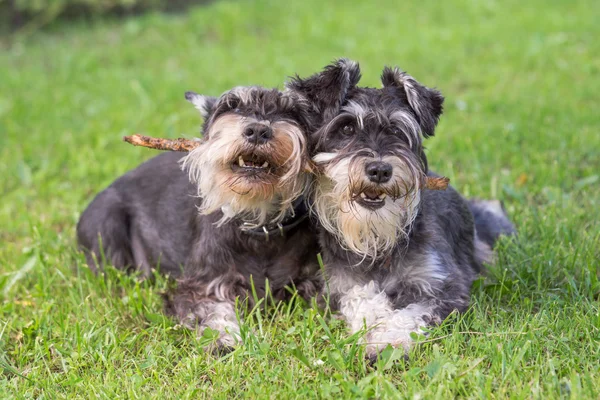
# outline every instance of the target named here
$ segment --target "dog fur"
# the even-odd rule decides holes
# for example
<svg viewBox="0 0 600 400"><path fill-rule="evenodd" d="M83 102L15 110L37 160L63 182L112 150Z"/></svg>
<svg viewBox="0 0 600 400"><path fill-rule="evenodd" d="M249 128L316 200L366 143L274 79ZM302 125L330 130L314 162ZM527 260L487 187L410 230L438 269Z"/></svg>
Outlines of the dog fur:
<svg viewBox="0 0 600 400"><path fill-rule="evenodd" d="M367 355L372 359L387 345L409 350L413 342L411 332L424 333L427 326L440 323L453 311L465 311L469 304L471 285L482 269L482 263L491 257L489 250L498 234L507 232L503 227L497 229L483 241L476 235L475 222L468 202L451 187L444 191L423 190L421 186L425 176L431 175L423 146L423 139L434 135L444 100L440 92L422 85L409 75L397 69L384 68L382 76L383 89L357 87L360 71L357 64L348 62L344 71L327 71L306 79L296 78L287 86L311 101L317 101L327 92L321 83L354 77L336 115L332 115L311 137L311 153L319 175L315 183L311 201L320 225L319 235L331 303L344 317L353 333L366 328ZM494 221L480 213L480 226L494 225ZM481 204L472 202L471 207L481 208Z"/></svg>
<svg viewBox="0 0 600 400"><path fill-rule="evenodd" d="M186 156L174 153L161 154L121 177L98 195L83 213L77 227L78 240L90 267L98 271L105 261L119 268L139 271L149 277L155 268L177 279L177 288L166 297L166 311L201 335L207 327L220 333L214 349L226 349L239 342L239 327L234 308L236 299L250 300L251 283L260 297L265 294L267 282L276 300L286 298L288 285L294 285L305 299L314 295L323 287L316 256L321 244L332 304L341 311L354 332L367 328L367 353L373 358L385 344L410 348L410 333L442 320L454 310L463 311L468 305L470 287L485 261L491 259L491 248L498 235L514 228L489 201L466 201L451 188L444 192L421 191L422 178L429 173L421 139L432 135L442 110L442 95L397 70L383 70L383 89L357 88L361 73L357 63L342 58L308 79L292 78L285 92L254 87L237 87L216 98L189 92L185 96L204 116L204 136L199 147ZM316 227L305 217L303 198L312 183L310 155L318 168L310 198L320 226L317 240ZM393 173L387 182L374 184L364 173L374 161L388 165ZM383 206L375 210L364 207L363 193L384 194ZM285 235L276 234L285 225Z"/></svg>
<svg viewBox="0 0 600 400"><path fill-rule="evenodd" d="M220 333L215 349L230 348L239 341L239 328L234 305L237 298L248 299L252 283L259 297L265 294L267 282L275 299L287 297L286 287L292 285L306 298L313 296L320 288L321 279L317 262L318 245L314 228L304 213L303 195L310 181L307 132L317 115L310 110L307 102L293 93L254 87L237 87L216 98L189 92L185 96L204 116L203 137L199 146L187 155L165 153L153 158L118 179L95 198L83 213L77 227L78 240L89 265L96 270L106 261L118 268L137 270L149 277L155 268L177 279L176 289L167 296L166 309L182 323L202 334L207 327Z"/></svg>

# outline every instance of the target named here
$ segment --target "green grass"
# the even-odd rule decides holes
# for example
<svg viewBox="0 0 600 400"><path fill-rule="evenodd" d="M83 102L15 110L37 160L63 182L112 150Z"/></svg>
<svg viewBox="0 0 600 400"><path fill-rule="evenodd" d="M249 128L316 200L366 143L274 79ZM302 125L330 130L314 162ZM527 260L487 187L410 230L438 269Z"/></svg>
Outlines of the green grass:
<svg viewBox="0 0 600 400"><path fill-rule="evenodd" d="M0 398L232 398L457 398L600 398L600 112L600 4L596 1L408 1L332 2L309 0L288 4L273 2L218 2L180 16L149 15L123 21L96 22L92 27L72 21L15 41L0 52ZM474 287L470 312L451 318L414 351L408 364L389 351L376 369L367 365L341 323L297 302L254 312L244 324L245 345L221 359L202 353L202 341L162 316L160 294L168 284L160 277L154 285L109 269L104 277L91 275L74 249L77 217L94 195L120 175L156 153L121 143L121 135L139 132L172 137L196 135L200 121L195 110L182 99L186 89L214 95L240 83L280 86L287 75L309 75L340 55L361 61L364 85L377 85L383 64L398 65L426 84L437 87L446 95L446 111L435 137L428 142L430 164L467 196L503 198L520 232L518 241L500 243L498 264Z"/></svg>

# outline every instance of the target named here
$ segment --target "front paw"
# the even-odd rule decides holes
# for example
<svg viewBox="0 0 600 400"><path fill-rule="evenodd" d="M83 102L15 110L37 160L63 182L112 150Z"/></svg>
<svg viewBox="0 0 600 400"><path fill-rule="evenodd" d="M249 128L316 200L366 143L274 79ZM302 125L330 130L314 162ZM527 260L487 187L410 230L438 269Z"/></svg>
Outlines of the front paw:
<svg viewBox="0 0 600 400"><path fill-rule="evenodd" d="M379 353L389 345L390 345L394 348L403 349L406 357L407 357L410 350L415 343L411 336L411 330L396 330L388 328L381 329L379 328L375 328L366 335L365 339L366 345L365 354L367 359L372 363L373 363L377 360Z"/></svg>
<svg viewBox="0 0 600 400"><path fill-rule="evenodd" d="M202 325L198 327L198 337L204 342L209 342L208 344L203 346L203 350L218 356L224 355L232 351L241 343L241 339L239 329L233 326L220 327L218 328L206 325Z"/></svg>
<svg viewBox="0 0 600 400"><path fill-rule="evenodd" d="M413 332L420 335L428 335L424 329L427 325L422 314L412 314L410 307L402 310L397 310L390 315L387 319L375 326L366 335L365 340L367 345L366 350L366 354L369 359L377 358L378 354L389 345L395 348L404 350L406 356L415 343Z"/></svg>

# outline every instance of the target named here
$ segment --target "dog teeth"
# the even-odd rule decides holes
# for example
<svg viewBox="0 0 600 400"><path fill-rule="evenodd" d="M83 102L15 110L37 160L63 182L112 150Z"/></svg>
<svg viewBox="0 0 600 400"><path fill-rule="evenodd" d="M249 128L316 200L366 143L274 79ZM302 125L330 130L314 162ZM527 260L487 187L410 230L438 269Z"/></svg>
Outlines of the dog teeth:
<svg viewBox="0 0 600 400"><path fill-rule="evenodd" d="M378 202L384 200L387 196L387 194L383 193L382 193L375 198L368 197L364 192L361 192L360 195L361 199L362 199L367 202Z"/></svg>
<svg viewBox="0 0 600 400"><path fill-rule="evenodd" d="M238 164L240 167L256 169L264 169L269 167L269 163L266 161L261 165L260 166L254 162L252 161L244 161L243 156L239 156L238 160Z"/></svg>

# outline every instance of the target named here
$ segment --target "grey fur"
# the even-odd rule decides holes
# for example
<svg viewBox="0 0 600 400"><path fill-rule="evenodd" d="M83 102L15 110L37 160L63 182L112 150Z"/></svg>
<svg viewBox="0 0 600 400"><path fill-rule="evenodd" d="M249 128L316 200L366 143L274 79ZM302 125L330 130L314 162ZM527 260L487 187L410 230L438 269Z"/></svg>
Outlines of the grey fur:
<svg viewBox="0 0 600 400"><path fill-rule="evenodd" d="M267 241L240 229L247 214L241 213L229 217L219 210L204 216L197 211L203 207L199 186L189 181L188 171L180 168L182 154L169 153L159 155L118 179L95 198L82 215L77 228L78 241L90 267L96 270L102 267L104 258L119 269L138 269L147 277L155 267L178 280L177 288L166 296L165 309L182 323L201 332L208 327L221 333L216 346L226 349L237 344L239 332L233 305L236 298L252 300L249 295L251 279L260 297L264 294L267 280L275 299L287 298L286 286L294 285L305 299L314 295L322 288L316 257L321 244L334 306L340 308L355 331L364 320L370 330L368 354L374 356L384 342L407 348L411 341L409 333L443 320L453 310L463 311L468 307L470 286L480 270L484 258L478 252L476 243L493 243L498 234L511 231L507 218L497 230L497 214L492 218L488 208L472 201L477 228L482 230L483 240L476 241L473 216L466 201L451 188L444 192L426 191L421 192L416 215L405 236L398 240L390 251L370 258L349 251L341 245L337 236L322 228L318 232L309 219L303 220L283 237L272 237ZM440 114L443 99L438 92L424 87L406 74L386 69L383 76L384 89L355 88L361 75L358 64L342 58L308 79L292 78L285 93L254 87L233 89L217 99L188 92L185 97L196 106L205 118L203 143L208 146L219 132L211 133L211 127L221 115L245 114L248 120L268 124L275 119L297 125L304 132L314 133L308 142L312 154L335 152L331 162L338 162L346 157L399 157L418 175L429 173L421 136L431 136ZM338 135L343 125L358 118L361 131L352 138ZM275 212L266 221L281 221L294 211L283 208L284 214ZM401 197L403 188L395 187L388 191L393 198ZM197 167L191 174L192 180L199 181L203 170ZM247 144L243 148L246 153L252 147Z"/></svg>
<svg viewBox="0 0 600 400"><path fill-rule="evenodd" d="M217 347L229 348L239 340L239 331L233 307L236 297L250 298L251 280L259 296L265 295L267 280L275 299L283 299L289 296L285 286L294 285L304 298L313 297L321 287L317 260L318 246L315 231L309 219L303 220L286 233L285 237L273 236L268 239L242 231L243 216L229 219L217 227L217 222L223 220L223 212L217 211L204 216L198 212L203 200L197 195L198 189L188 178L188 171L181 169L180 162L183 155L176 153L164 153L153 158L119 178L97 196L82 214L77 227L77 235L80 248L84 251L89 266L97 271L103 264L103 257L117 268L130 270L139 269L144 276L150 276L154 267L178 280L177 288L166 296L166 310L186 326L197 327L200 333L207 327L221 332ZM220 136L222 132L211 132L211 126L222 114L243 115L263 121L284 121L299 127L304 133L308 128L308 113L301 99L277 91L254 87L249 89L237 88L221 96L219 101L190 93L185 96L195 101L195 105L206 113L204 145L210 146L214 137ZM250 151L253 145L245 143L243 151ZM276 203L278 198L275 186L272 198ZM295 157L307 157L301 151Z"/></svg>
<svg viewBox="0 0 600 400"><path fill-rule="evenodd" d="M408 214L398 221L400 234L389 251L355 253L331 218L320 213L330 213L335 204L315 207L323 226L318 233L333 307L341 311L353 331L366 327L367 355L373 357L388 344L409 349L412 344L410 332L419 332L428 325L441 323L452 311L464 312L469 305L471 285L482 269L483 258L478 250L474 219L467 201L451 187L444 191L421 190L414 182L419 182L422 176L431 175L423 148L423 138L432 136L442 110L443 98L439 92L425 87L404 72L385 68L382 77L383 89L351 87L335 116L312 135L314 161L320 163L323 176L317 181L315 193L327 196L319 186L332 187L339 170L334 168L337 163L350 166L351 172L347 190L343 188L339 193L356 192L349 199L349 210L338 210L341 219L361 206L358 201L365 190L377 189L385 195L382 208L402 199L401 192L418 202L414 219ZM372 182L353 164L369 165L361 160L386 161L396 157L400 160L396 165L403 165L406 184L392 187ZM296 82L295 90L315 93L311 83L318 84L319 80L312 77L305 82ZM493 244L498 232L512 231L504 226L499 230L484 230L485 240ZM495 226L497 219L477 213L480 227ZM363 218L366 212L362 209L356 218ZM323 199L317 197L312 200L318 204ZM394 175L399 173L395 166Z"/></svg>
<svg viewBox="0 0 600 400"><path fill-rule="evenodd" d="M485 242L488 246L493 247L498 238L502 235L511 236L516 234L516 229L508 217L506 210L502 202L498 200L489 200L469 199L469 207L474 217L478 238Z"/></svg>

